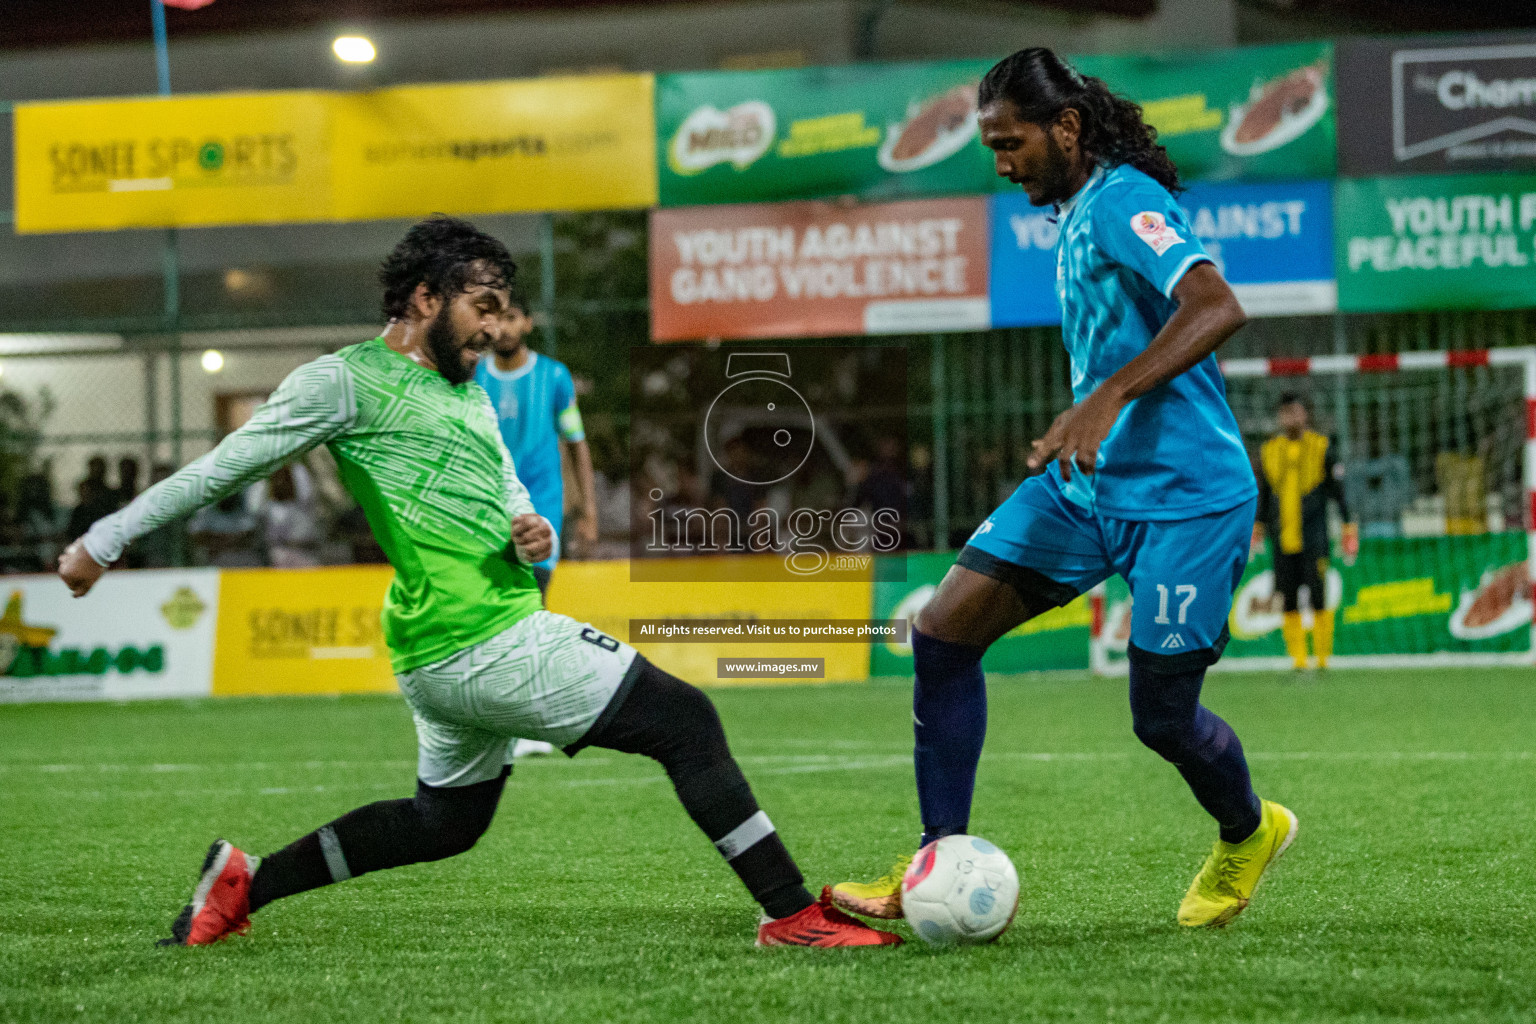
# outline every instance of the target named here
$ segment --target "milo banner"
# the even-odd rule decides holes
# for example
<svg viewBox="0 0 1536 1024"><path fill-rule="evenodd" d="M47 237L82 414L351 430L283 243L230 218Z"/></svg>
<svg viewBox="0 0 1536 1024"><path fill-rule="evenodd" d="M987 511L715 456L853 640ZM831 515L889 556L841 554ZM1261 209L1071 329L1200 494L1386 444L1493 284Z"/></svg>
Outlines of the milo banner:
<svg viewBox="0 0 1536 1024"><path fill-rule="evenodd" d="M1335 560L1325 579L1325 606L1335 612L1335 654L1344 665L1370 666L1372 659L1430 655L1526 659L1532 650L1533 610L1525 533L1505 532L1481 535L1363 540L1358 560L1352 567ZM1282 604L1274 586L1271 555L1267 551L1250 560L1228 621L1232 637L1221 664L1267 658L1262 667L1289 666L1281 634ZM1104 645L1111 662L1123 660L1129 636L1131 602L1126 584L1118 575L1107 582ZM1304 621L1310 629L1310 614L1304 611Z"/></svg>
<svg viewBox="0 0 1536 1024"><path fill-rule="evenodd" d="M649 266L653 341L809 337L986 329L989 325L987 207L982 197L849 206L817 202L705 207L654 211L651 217Z"/></svg>
<svg viewBox="0 0 1536 1024"><path fill-rule="evenodd" d="M1196 183L1178 198L1195 233L1222 272L1250 317L1332 313L1337 304L1337 287L1334 277L1331 184L1320 182ZM995 327L1053 325L1061 323L1061 311L1056 292L1056 218L1051 210L1031 206L1022 193L991 196L992 252L990 292L992 322Z"/></svg>
<svg viewBox="0 0 1536 1024"><path fill-rule="evenodd" d="M1042 670L1086 670L1089 665L1089 649L1092 614L1086 596L1038 617L1010 632L988 649L983 664L988 671L1015 672ZM906 582L879 582L879 572L874 588L874 618L915 620L919 611L933 595L940 581L955 561L955 552L907 553ZM910 643L873 643L870 674L874 676L911 676L913 663Z"/></svg>
<svg viewBox="0 0 1536 1024"><path fill-rule="evenodd" d="M1489 309L1530 307L1536 289L1536 176L1486 175L1445 175L1339 180L1335 195L1336 258L1340 308L1347 311L1374 312L1423 309Z"/></svg>
<svg viewBox="0 0 1536 1024"><path fill-rule="evenodd" d="M672 206L849 196L876 201L922 195L987 192L999 186L990 155L976 140L976 88L992 61L968 61L665 75L657 77L656 123L661 205Z"/></svg>
<svg viewBox="0 0 1536 1024"><path fill-rule="evenodd" d="M1339 42L1338 80L1340 164L1344 173L1358 176L1399 173L1536 170L1536 33L1350 39Z"/></svg>
<svg viewBox="0 0 1536 1024"><path fill-rule="evenodd" d="M85 599L75 599L55 575L16 576L0 581L5 610L0 615L0 702L208 696L219 598L219 572L215 569L145 571L107 574Z"/></svg>
<svg viewBox="0 0 1536 1024"><path fill-rule="evenodd" d="M1141 103L1146 121L1154 127L1184 179L1281 178L1329 178L1335 170L1335 127L1332 97L1333 51L1330 43L1305 43L1191 54L1087 56L1071 59L1081 72L1103 78L1113 91Z"/></svg>

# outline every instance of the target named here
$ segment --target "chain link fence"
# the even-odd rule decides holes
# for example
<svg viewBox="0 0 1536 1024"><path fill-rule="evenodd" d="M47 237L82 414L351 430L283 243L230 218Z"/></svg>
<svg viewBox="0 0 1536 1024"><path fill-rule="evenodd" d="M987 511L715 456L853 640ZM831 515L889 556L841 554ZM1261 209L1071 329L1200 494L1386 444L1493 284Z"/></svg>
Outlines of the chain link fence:
<svg viewBox="0 0 1536 1024"><path fill-rule="evenodd" d="M405 220L368 223L37 236L0 232L0 569L23 572L44 567L82 524L165 472L205 452L300 363L378 333L376 265L410 225ZM1055 328L875 339L909 347L909 529L918 547L957 546L1023 477L1029 445L1071 401L1067 361ZM571 366L596 468L602 539L589 555L622 557L630 528L628 484L628 348L648 344L646 215L637 212L473 218L517 253L522 285L536 311L535 348ZM1256 320L1228 344L1222 356L1294 356L1490 347L1536 343L1536 314L1519 311L1286 318ZM323 526L318 556L335 562L379 557L321 454L298 474ZM150 560L183 565L222 557L193 536L170 543ZM1382 446L1383 427L1345 417L1336 424L1343 443L1360 443L1362 459ZM1431 401L1424 397L1373 406L1350 417L1400 416ZM1328 416L1338 401L1320 393L1313 401ZM241 558L271 560L258 541ZM1256 409L1243 409L1246 423L1263 423ZM1455 416L1435 421L1454 432Z"/></svg>

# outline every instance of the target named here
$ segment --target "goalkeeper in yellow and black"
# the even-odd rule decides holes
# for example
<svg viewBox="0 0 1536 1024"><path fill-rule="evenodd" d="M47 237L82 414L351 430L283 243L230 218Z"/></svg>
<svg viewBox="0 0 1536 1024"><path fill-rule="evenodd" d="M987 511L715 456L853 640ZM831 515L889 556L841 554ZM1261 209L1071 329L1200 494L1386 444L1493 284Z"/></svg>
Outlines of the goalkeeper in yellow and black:
<svg viewBox="0 0 1536 1024"><path fill-rule="evenodd" d="M1318 668L1326 668L1333 649L1334 612L1326 607L1325 586L1330 554L1327 502L1334 501L1344 522L1342 549L1347 563L1352 563L1358 549L1358 530L1350 518L1342 484L1343 470L1330 439L1310 429L1308 407L1297 394L1283 394L1276 410L1281 431L1262 445L1258 477L1260 494L1254 531L1254 549L1260 549L1267 535L1271 546L1276 591L1282 596L1284 612L1282 630L1286 650L1297 670L1308 667L1307 633L1300 607L1300 589L1306 586L1313 618L1312 643Z"/></svg>

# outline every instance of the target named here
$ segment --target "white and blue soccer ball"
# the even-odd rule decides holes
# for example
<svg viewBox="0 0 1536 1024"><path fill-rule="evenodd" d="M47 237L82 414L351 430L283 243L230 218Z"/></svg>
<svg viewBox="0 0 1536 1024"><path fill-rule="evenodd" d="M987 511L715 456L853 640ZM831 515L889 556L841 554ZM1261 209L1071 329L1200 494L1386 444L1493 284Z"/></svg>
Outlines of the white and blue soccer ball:
<svg viewBox="0 0 1536 1024"><path fill-rule="evenodd" d="M902 907L906 921L925 942L941 945L988 943L1002 934L1012 922L1018 906L1019 882L1015 867L1005 852L983 838L966 835L951 835L922 847L902 880Z"/></svg>

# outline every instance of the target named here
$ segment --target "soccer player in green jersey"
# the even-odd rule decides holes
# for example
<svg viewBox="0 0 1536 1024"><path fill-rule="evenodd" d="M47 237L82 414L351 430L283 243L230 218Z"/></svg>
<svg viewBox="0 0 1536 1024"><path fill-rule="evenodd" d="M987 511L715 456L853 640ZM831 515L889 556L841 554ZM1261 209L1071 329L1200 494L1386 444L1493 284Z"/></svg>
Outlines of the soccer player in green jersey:
<svg viewBox="0 0 1536 1024"><path fill-rule="evenodd" d="M220 838L211 845L192 899L174 923L168 944L203 945L249 928L249 914L280 898L386 868L441 859L467 851L487 829L510 771L507 745L514 736L545 740L573 755L588 745L647 755L663 764L684 806L763 908L758 945L896 945L899 937L863 925L810 895L796 866L733 758L714 706L702 692L651 665L631 647L585 624L544 610L530 566L550 556L551 525L535 512L499 433L490 400L473 378L478 358L493 344L509 300L516 267L502 244L461 220L438 216L415 225L380 268L388 326L382 336L312 361L293 372L248 422L213 450L95 524L60 557L60 577L81 598L134 539L252 483L324 443L396 572L384 604L383 627L397 680L415 719L419 743L417 794L358 808L265 857L252 856Z"/></svg>

